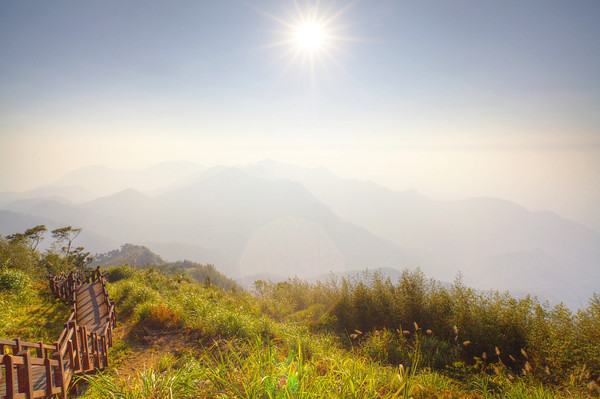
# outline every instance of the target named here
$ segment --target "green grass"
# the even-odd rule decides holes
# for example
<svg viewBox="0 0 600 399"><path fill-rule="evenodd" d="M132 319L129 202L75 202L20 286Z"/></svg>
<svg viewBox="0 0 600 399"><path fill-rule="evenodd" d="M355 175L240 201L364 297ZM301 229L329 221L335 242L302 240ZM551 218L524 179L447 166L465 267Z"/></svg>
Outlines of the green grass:
<svg viewBox="0 0 600 399"><path fill-rule="evenodd" d="M45 343L51 344L58 338L69 315L71 310L70 306L54 298L43 283L39 283L19 293L4 292L0 291L0 314L2 318L0 325L0 337L7 339L13 339L19 337L26 342L37 342L41 340Z"/></svg>
<svg viewBox="0 0 600 399"><path fill-rule="evenodd" d="M567 398L587 397L586 384L592 377L584 366L567 384L543 383L532 375L524 376L497 360L465 362L458 355L466 349L461 340L449 342L414 325L410 330L383 329L361 332L341 333L323 327L325 323L310 324L314 319L313 313L302 319L297 312L293 319L266 316L260 299L241 291L232 292L198 283L184 276L165 275L155 270L129 272L123 278L109 285L110 296L117 304L119 328L128 333L125 339L117 340L109 353L111 368L105 372L81 377L81 397L94 399L229 398L260 398L268 399L301 398ZM6 321L0 325L0 337L20 337L34 342L42 338L49 343L56 339L69 313L69 307L53 299L42 285L33 285L26 301L5 292L0 294L0 313ZM140 348L153 352L148 346L153 337L177 337L182 346L170 353L151 356L148 367L126 377L116 371L128 363ZM269 300L273 306L286 306Z"/></svg>
<svg viewBox="0 0 600 399"><path fill-rule="evenodd" d="M437 342L420 331L411 333L421 338L408 340L405 336L391 331L367 334L355 339L324 332L311 332L306 324L298 322L278 322L264 315L254 297L244 293L230 293L214 287L208 288L185 279L175 279L162 276L153 271L147 271L111 285L110 294L122 305L120 323L128 324L134 332L144 326L189 337L198 337L175 355L170 354L156 360L152 366L126 378L121 377L115 371L84 377L88 385L83 398L264 398L268 399L291 398L571 398L585 396L582 386L573 386L571 391L559 386L546 386L531 378L512 374L500 365L477 363L470 365L459 362L447 373L432 370L429 366L436 360ZM403 340L402 364L393 366L388 360L389 343ZM117 353L118 362L127 362L128 345L117 345L110 353ZM174 314L181 319L176 326L169 324Z"/></svg>

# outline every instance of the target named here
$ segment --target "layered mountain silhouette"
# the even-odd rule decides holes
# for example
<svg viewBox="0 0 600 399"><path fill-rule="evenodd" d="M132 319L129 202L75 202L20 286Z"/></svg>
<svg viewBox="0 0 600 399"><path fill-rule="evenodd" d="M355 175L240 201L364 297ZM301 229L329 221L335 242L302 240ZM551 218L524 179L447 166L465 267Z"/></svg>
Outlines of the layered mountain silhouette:
<svg viewBox="0 0 600 399"><path fill-rule="evenodd" d="M573 307L585 305L588 297L600 286L600 233L549 212L533 212L508 201L489 198L477 198L458 201L435 201L413 191L394 191L372 183L340 178L324 169L306 169L269 161L237 167L218 167L205 170L194 164L161 165L144 171L145 192L130 188L86 202L69 201L68 192L62 199L58 191L51 197L19 199L4 205L0 217L0 234L9 234L37 224L73 225L85 228L81 237L89 251L104 252L129 242L145 245L166 259L175 260L185 258L216 265L219 270L233 277L255 274L312 277L332 272L341 273L367 267L396 269L421 267L427 275L442 280L451 281L460 270L466 282L480 289L509 289L518 294L532 293L556 301L564 301ZM100 170L87 168L59 181L62 186L75 186L78 181L85 180L89 186ZM110 181L113 171L100 180Z"/></svg>

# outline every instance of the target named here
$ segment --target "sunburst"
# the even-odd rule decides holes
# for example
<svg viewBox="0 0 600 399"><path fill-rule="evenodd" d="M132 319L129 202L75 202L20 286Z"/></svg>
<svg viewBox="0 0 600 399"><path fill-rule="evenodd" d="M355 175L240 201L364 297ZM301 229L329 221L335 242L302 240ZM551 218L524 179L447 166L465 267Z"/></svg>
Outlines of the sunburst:
<svg viewBox="0 0 600 399"><path fill-rule="evenodd" d="M278 38L276 42L272 43L268 47L280 47L284 48L279 60L288 60L284 72L294 65L301 64L304 68L308 67L313 77L318 66L324 66L328 61L333 63L342 69L337 57L342 51L340 43L354 39L343 34L345 28L341 23L340 17L348 10L352 3L348 4L342 8L336 8L333 4L326 8L322 7L321 2L306 2L302 7L298 2L294 1L292 10L288 10L285 18L279 17L265 13L269 17L281 25L282 29L274 32Z"/></svg>

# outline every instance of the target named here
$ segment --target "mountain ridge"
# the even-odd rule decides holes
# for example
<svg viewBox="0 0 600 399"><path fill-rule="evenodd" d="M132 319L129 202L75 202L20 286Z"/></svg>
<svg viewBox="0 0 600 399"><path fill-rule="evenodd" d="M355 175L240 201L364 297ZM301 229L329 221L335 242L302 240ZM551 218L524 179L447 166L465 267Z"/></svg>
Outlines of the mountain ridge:
<svg viewBox="0 0 600 399"><path fill-rule="evenodd" d="M339 178L325 168L309 169L268 161L235 167L220 166L185 175L185 184L148 194L131 188L78 205L58 203L44 200L12 203L6 208L79 226L118 242L136 242L146 245L162 245L162 249L172 255L181 250L181 257L215 264L227 274L234 276L283 270L282 275L289 276L305 271L304 278L322 271L388 267L397 269L420 267L427 275L450 282L460 270L477 288L511 289L518 288L551 298L568 298L570 304L584 302L599 283L600 234L588 227L546 211L531 211L511 201L486 197L449 201L434 200L412 190L394 191L370 182ZM540 287L535 282L550 272L559 277ZM497 276L491 279L484 278L487 274Z"/></svg>

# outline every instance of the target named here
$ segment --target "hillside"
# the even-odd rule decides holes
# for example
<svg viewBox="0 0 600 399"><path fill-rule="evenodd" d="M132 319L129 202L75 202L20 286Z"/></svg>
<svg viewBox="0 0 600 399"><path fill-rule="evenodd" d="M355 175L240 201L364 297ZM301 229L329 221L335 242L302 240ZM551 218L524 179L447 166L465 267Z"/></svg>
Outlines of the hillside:
<svg viewBox="0 0 600 399"><path fill-rule="evenodd" d="M178 257L191 258L184 250L198 248L194 252L195 258L201 253L203 262L219 264L225 273L234 276L277 270L285 276L297 275L306 277L327 271L352 270L372 263L389 267L417 264L419 260L399 246L378 238L362 228L343 222L331 210L314 199L300 184L287 181L270 181L251 177L235 168L218 168L203 174L191 184L154 196L145 195L130 189L77 206L70 206L42 201L34 206L14 202L9 208L43 217L62 219L73 225L85 225L87 230L124 242L136 242L148 245L155 243L184 245ZM310 258L304 259L305 254L312 254ZM123 226L115 231L115 225Z"/></svg>
<svg viewBox="0 0 600 399"><path fill-rule="evenodd" d="M186 261L140 268L125 264L104 269L109 295L116 305L117 323L113 347L109 351L109 369L95 375L83 376L78 389L83 398L196 398L200 397L369 398L441 398L556 398L597 397L600 393L600 296L594 295L586 307L574 314L562 305L552 307L530 297L519 299L497 291L481 292L468 287L459 277L451 285L430 280L419 270L362 272L310 282L297 278L276 282L256 281L250 292L239 287L212 266ZM0 312L4 315L0 337L52 342L69 314L69 306L54 299L48 289L47 276L74 269L88 273L83 247L72 253L66 248L55 245L43 253L34 246L44 226L38 228L0 238ZM129 244L106 255L107 259L129 254L156 257L149 249ZM51 234L57 244L66 238ZM68 230L73 240L79 232Z"/></svg>
<svg viewBox="0 0 600 399"><path fill-rule="evenodd" d="M202 264L187 260L171 262L166 262L159 256L146 247L132 244L123 244L120 249L110 251L106 253L94 255L94 260L90 263L89 267L95 267L99 266L104 268L114 266L127 265L127 267L116 270L117 276L109 275L109 278L123 278L123 276L134 274L137 269L154 269L159 270L163 273L171 275L185 275L200 283L208 285L213 285L225 289L236 289L237 286L235 282L221 273L211 264ZM113 271L116 269L109 269Z"/></svg>
<svg viewBox="0 0 600 399"><path fill-rule="evenodd" d="M118 249L101 254L95 254L93 262L89 266L94 267L100 266L104 268L112 266L127 264L140 267L155 265L161 265L166 263L162 258L154 253L149 249L147 247L130 244L124 244Z"/></svg>
<svg viewBox="0 0 600 399"><path fill-rule="evenodd" d="M409 398L560 398L599 397L596 379L600 377L597 336L600 305L598 296L576 320L565 308L549 309L532 300L516 300L505 294L493 293L479 294L457 282L447 289L429 281L419 272L404 270L396 285L375 273L324 283L310 284L298 279L279 283L258 285L254 294L239 290L231 291L153 269L139 270L120 266L107 269L110 295L119 306L115 345L109 350L110 370L86 377L79 388L81 398L196 398L201 397L272 398ZM49 328L60 327L65 305L43 299L48 295L39 285L27 306L44 310L35 314ZM1 291L0 309L16 327L0 326L0 333L32 337L32 331L7 309L26 309L15 297L16 291Z"/></svg>
<svg viewBox="0 0 600 399"><path fill-rule="evenodd" d="M156 167L162 177L156 179L154 192L143 192L130 188L83 203L72 203L45 198L22 199L5 205L2 216L6 221L0 229L8 233L41 223L57 227L60 223L84 227L80 240L92 252L103 253L130 241L153 249L166 261L189 259L216 265L227 275L237 278L261 274L310 278L330 272L339 273L363 269L418 267L438 280L451 281L460 271L467 283L479 289L511 290L516 296L537 295L554 303L563 302L573 309L583 307L600 282L600 233L548 212L533 212L509 201L490 198L474 198L457 201L432 200L414 191L394 191L372 183L340 178L324 169L309 169L273 162L262 162L237 168L220 167L199 171L190 165L173 165L175 172L165 165ZM81 172L81 177L65 177L60 183L74 185L81 178L98 174L108 182L115 171L105 173L101 168Z"/></svg>
<svg viewBox="0 0 600 399"><path fill-rule="evenodd" d="M432 200L414 191L396 191L368 182L340 178L325 169L306 169L270 161L265 161L245 166L243 170L250 175L271 180L285 179L301 183L315 198L331 209L342 219L367 229L374 234L411 250L421 261L418 265L429 274L440 280L452 280L459 270L468 283L480 289L508 289L520 294L528 293L567 303L574 307L583 306L600 283L600 233L552 213L530 211L512 202L491 198L473 198L456 201ZM380 265L370 264L374 268Z"/></svg>

